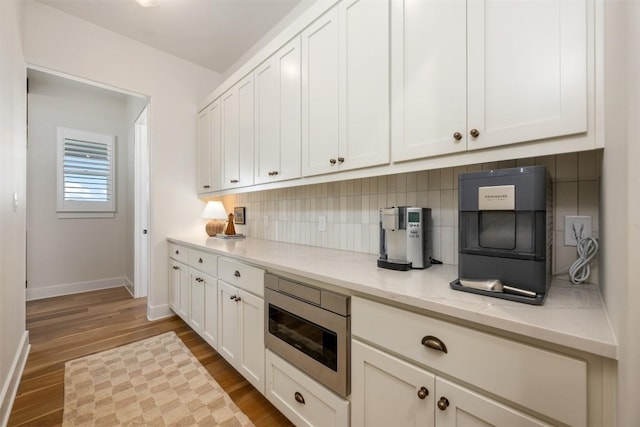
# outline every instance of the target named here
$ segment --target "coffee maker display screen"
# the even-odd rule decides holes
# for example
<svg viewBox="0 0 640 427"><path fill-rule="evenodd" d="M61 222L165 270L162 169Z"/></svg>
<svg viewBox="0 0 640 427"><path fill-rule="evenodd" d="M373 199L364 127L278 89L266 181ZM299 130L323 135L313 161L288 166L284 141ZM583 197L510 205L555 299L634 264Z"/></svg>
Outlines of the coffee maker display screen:
<svg viewBox="0 0 640 427"><path fill-rule="evenodd" d="M408 212L408 222L411 223L419 223L420 221L420 213L418 212Z"/></svg>

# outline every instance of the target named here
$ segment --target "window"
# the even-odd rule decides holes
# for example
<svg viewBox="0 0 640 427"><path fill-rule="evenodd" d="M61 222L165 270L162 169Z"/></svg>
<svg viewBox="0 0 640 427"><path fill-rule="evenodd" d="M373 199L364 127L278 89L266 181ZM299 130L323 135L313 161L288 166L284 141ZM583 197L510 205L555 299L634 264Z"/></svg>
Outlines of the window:
<svg viewBox="0 0 640 427"><path fill-rule="evenodd" d="M115 187L114 183L115 169L115 136L65 128L58 128L57 193L57 211L59 217L75 217L112 216L115 211Z"/></svg>

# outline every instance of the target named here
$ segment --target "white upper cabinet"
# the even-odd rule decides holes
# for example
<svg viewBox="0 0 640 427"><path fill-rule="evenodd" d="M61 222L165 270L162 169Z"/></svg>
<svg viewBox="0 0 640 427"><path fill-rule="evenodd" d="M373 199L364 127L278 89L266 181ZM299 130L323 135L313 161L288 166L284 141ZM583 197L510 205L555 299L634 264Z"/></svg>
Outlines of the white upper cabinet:
<svg viewBox="0 0 640 427"><path fill-rule="evenodd" d="M221 105L222 155L222 179L221 188L226 189L251 185L254 183L253 177L254 141L254 92L253 75L251 74L240 81L222 96L220 100Z"/></svg>
<svg viewBox="0 0 640 427"><path fill-rule="evenodd" d="M466 0L397 0L393 2L392 19L393 34L392 39L392 103L393 127L392 160L396 161L463 151L467 149L466 114Z"/></svg>
<svg viewBox="0 0 640 427"><path fill-rule="evenodd" d="M467 148L477 149L518 142L568 135L587 131L587 1L529 0L516 2L494 1L469 1L468 38L468 131L479 130L478 138L471 137Z"/></svg>
<svg viewBox="0 0 640 427"><path fill-rule="evenodd" d="M255 137L255 184L300 177L301 170L301 63L300 40L297 36L255 70L255 106L256 110Z"/></svg>
<svg viewBox="0 0 640 427"><path fill-rule="evenodd" d="M220 189L220 156L221 144L220 107L218 102L214 102L198 115L198 124L197 157L198 172L197 189L198 193L204 193Z"/></svg>
<svg viewBox="0 0 640 427"><path fill-rule="evenodd" d="M467 1L396 0L393 11L393 110L394 118L392 160L405 160L569 135L587 131L588 62L587 1L525 0L516 2L471 0Z"/></svg>
<svg viewBox="0 0 640 427"><path fill-rule="evenodd" d="M308 27L302 34L302 169L303 175L311 175L331 172L336 167L339 145L339 100L340 96L339 87L339 45L338 8L335 7Z"/></svg>
<svg viewBox="0 0 640 427"><path fill-rule="evenodd" d="M389 1L348 0L342 2L322 16L302 32L302 173L306 176L389 163Z"/></svg>

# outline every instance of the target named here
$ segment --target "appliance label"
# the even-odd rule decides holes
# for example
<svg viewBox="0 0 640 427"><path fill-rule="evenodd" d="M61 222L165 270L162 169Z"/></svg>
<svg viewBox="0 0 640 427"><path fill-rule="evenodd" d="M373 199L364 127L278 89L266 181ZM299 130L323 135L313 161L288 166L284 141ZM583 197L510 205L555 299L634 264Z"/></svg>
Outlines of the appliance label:
<svg viewBox="0 0 640 427"><path fill-rule="evenodd" d="M502 186L496 186L478 187L478 210L515 210L515 185L504 185Z"/></svg>

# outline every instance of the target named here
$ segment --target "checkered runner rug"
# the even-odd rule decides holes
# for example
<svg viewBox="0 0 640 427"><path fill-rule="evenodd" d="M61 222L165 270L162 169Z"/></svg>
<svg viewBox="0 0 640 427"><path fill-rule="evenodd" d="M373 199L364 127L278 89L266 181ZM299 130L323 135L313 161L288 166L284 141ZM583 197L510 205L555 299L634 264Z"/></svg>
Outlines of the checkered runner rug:
<svg viewBox="0 0 640 427"><path fill-rule="evenodd" d="M65 392L63 426L217 426L253 426L251 422L237 407L177 336L173 331L117 348L67 362L65 366Z"/></svg>

